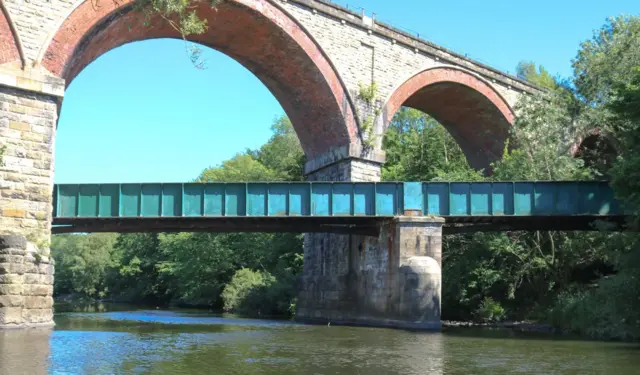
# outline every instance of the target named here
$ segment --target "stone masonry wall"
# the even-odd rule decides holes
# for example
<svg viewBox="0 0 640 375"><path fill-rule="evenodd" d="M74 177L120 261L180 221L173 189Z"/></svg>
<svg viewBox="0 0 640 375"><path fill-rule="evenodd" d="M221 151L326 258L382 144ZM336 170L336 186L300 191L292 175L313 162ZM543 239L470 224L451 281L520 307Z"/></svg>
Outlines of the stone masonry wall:
<svg viewBox="0 0 640 375"><path fill-rule="evenodd" d="M333 62L350 90L357 90L359 81L367 85L373 80L379 82L381 96L386 98L395 87L417 72L438 64L449 64L463 67L475 71L493 81L498 90L511 102L522 91L536 91L530 86L476 62L453 54L446 50L407 35L368 18L363 18L324 1L304 0L270 0L279 5L304 26L318 42ZM5 0L5 5L18 31L28 62L37 62L56 30L70 13L86 0Z"/></svg>
<svg viewBox="0 0 640 375"><path fill-rule="evenodd" d="M0 167L0 233L17 233L25 236L32 242L45 246L49 239L52 211L53 169L53 159L57 110L56 100L52 97L0 86L0 147L4 147L3 163Z"/></svg>
<svg viewBox="0 0 640 375"><path fill-rule="evenodd" d="M435 48L419 40L410 38L372 20L353 15L323 1L301 1L281 1L282 7L305 27L317 41L330 58L349 90L355 98L359 89L359 84L370 85L374 80L378 84L379 98L385 102L392 92L410 77L426 69L438 66L458 66L479 74L489 81L505 98L512 107L522 91L534 92L537 90L511 77L490 70L470 60L455 56L446 50ZM407 44L399 42L404 40Z"/></svg>
<svg viewBox="0 0 640 375"><path fill-rule="evenodd" d="M53 324L52 299L53 288L54 266L48 255L48 251L42 251L22 236L16 235L0 235L0 328L22 327L29 326L48 326Z"/></svg>
<svg viewBox="0 0 640 375"><path fill-rule="evenodd" d="M50 258L49 243L52 213L53 159L57 104L53 97L0 86L0 147L4 148L3 162L0 166L0 327L13 327L47 325L52 325L53 262Z"/></svg>

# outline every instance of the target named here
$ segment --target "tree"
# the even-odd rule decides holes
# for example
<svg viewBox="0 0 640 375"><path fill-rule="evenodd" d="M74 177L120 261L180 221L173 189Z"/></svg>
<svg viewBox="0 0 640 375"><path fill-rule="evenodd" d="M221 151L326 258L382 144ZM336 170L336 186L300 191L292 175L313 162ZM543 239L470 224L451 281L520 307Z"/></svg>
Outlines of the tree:
<svg viewBox="0 0 640 375"><path fill-rule="evenodd" d="M432 118L418 110L402 107L395 115L383 139L383 147L387 154L387 159L382 172L382 179L388 181L427 181L446 178L456 180L477 180L482 178L480 174L469 167L465 155L447 130Z"/></svg>
<svg viewBox="0 0 640 375"><path fill-rule="evenodd" d="M105 297L109 292L107 281L109 273L117 261L117 257L114 253L114 245L118 235L112 234L93 234L89 235L70 235L54 236L51 247L57 267L55 291L56 295L68 293L78 293L93 297Z"/></svg>
<svg viewBox="0 0 640 375"><path fill-rule="evenodd" d="M544 89L555 90L557 89L558 85L556 81L541 64L537 69L534 62L521 61L516 68L516 74L518 78L525 80Z"/></svg>
<svg viewBox="0 0 640 375"><path fill-rule="evenodd" d="M236 182L259 181L273 181L277 179L277 174L270 170L257 160L251 154L238 154L231 159L223 162L221 166L205 169L196 180L198 182Z"/></svg>
<svg viewBox="0 0 640 375"><path fill-rule="evenodd" d="M633 70L630 82L616 85L613 100L609 103L608 107L614 114L616 133L624 151L613 168L613 179L612 184L619 197L629 204L635 213L640 213L640 88L640 65Z"/></svg>
<svg viewBox="0 0 640 375"><path fill-rule="evenodd" d="M587 105L593 107L601 107L610 102L612 91L615 86L628 82L630 74L636 66L640 65L640 17L620 16L613 18L608 18L606 24L594 33L593 38L582 43L576 57L573 61L574 75L574 82L577 92Z"/></svg>
<svg viewBox="0 0 640 375"><path fill-rule="evenodd" d="M275 172L275 177L280 180L293 181L300 181L305 179L303 172L303 168L306 158L300 144L299 140L290 120L286 116L282 116L276 120L271 128L273 134L269 141L259 149L254 151L249 150L248 154L252 155L254 159L263 164L266 168Z"/></svg>

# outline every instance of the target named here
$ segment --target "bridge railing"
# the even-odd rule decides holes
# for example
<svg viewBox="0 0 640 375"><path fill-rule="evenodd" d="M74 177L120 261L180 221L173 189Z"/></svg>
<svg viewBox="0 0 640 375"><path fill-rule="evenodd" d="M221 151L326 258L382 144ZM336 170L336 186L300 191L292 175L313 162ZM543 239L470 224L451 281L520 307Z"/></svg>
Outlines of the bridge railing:
<svg viewBox="0 0 640 375"><path fill-rule="evenodd" d="M273 216L391 216L402 215L409 211L423 215L448 216L570 216L578 215L603 216L620 215L624 213L607 182L585 181L523 182L392 182L370 183L331 182L215 183L147 183L115 184L62 184L54 186L54 218L174 217Z"/></svg>

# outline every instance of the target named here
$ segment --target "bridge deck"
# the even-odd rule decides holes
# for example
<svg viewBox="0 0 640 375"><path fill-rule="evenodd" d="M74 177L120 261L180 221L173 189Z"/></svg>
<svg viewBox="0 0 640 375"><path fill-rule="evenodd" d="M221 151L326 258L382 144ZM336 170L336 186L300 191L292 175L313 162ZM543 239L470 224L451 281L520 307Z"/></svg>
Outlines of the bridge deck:
<svg viewBox="0 0 640 375"><path fill-rule="evenodd" d="M448 232L484 230L590 230L594 221L601 220L622 224L625 216L620 204L613 196L613 192L606 182L481 182L477 183L419 182L380 183L316 182L286 183L231 183L83 184L54 185L54 233L75 232L207 231L228 232L319 232L352 233L375 235L381 221L405 214L445 217Z"/></svg>

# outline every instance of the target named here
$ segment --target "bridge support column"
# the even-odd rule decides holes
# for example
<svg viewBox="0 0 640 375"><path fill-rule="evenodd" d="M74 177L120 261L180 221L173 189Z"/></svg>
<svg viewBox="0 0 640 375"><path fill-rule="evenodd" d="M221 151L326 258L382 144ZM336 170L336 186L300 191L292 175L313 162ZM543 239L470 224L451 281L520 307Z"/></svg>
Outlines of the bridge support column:
<svg viewBox="0 0 640 375"><path fill-rule="evenodd" d="M0 166L0 328L12 328L53 325L52 304L54 264L50 257L49 249L52 214L53 162L54 143L59 101L64 89L64 81L21 71L0 70L0 148L3 149Z"/></svg>
<svg viewBox="0 0 640 375"><path fill-rule="evenodd" d="M300 282L296 314L297 320L304 322L383 326L403 328L440 329L440 274L442 219L403 216L382 225L379 238L356 235L306 234L304 246L304 269ZM308 175L311 181L358 181L369 182L380 181L381 165L384 161L384 154L371 155L367 158L358 158L359 149L346 146L331 155L343 158L326 164L313 161L307 164L307 170L316 169Z"/></svg>
<svg viewBox="0 0 640 375"><path fill-rule="evenodd" d="M297 320L304 322L378 326L430 330L439 330L441 326L441 260L442 226L445 220L441 218L401 216L381 225L380 237L348 236L324 236L309 236L305 245L305 268L298 300ZM307 256L307 249L312 249L312 256Z"/></svg>

